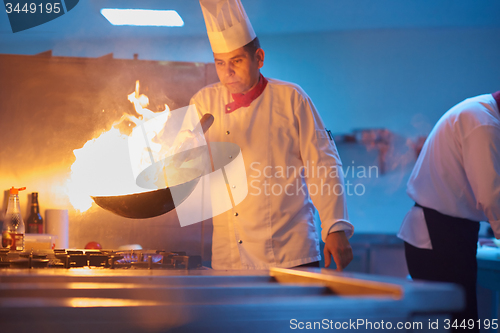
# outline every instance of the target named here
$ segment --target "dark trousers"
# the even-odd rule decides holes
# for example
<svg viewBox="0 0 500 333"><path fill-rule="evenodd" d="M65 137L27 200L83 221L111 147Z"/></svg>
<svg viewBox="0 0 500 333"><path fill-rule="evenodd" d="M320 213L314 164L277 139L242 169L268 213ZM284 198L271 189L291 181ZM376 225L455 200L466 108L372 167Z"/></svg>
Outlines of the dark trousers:
<svg viewBox="0 0 500 333"><path fill-rule="evenodd" d="M452 323L456 319L459 327L464 319L467 328L467 321L471 319L476 321L475 328L478 320L476 287L477 277L477 263L476 256L479 226L478 222L465 219L457 218L442 214L432 209L422 207L431 240L432 250L417 248L405 242L405 253L409 272L413 279L455 283L460 285L465 289L466 305L464 311L453 314ZM467 330L467 332L479 332L479 330Z"/></svg>
<svg viewBox="0 0 500 333"><path fill-rule="evenodd" d="M312 262L305 264L303 264L298 266L292 267L295 268L308 267L319 268L320 266L320 262L318 261L314 261L316 262Z"/></svg>

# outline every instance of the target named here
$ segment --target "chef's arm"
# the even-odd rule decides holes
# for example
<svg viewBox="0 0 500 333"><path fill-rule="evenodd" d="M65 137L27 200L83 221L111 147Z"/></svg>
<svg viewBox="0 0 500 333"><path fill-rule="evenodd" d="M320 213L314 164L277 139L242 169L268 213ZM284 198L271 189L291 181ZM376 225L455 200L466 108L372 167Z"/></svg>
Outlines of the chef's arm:
<svg viewBox="0 0 500 333"><path fill-rule="evenodd" d="M496 238L500 240L500 128L493 126L481 126L474 129L469 135L465 137L462 144L463 150L463 157L466 174L475 196L477 204L477 208L482 210L488 219Z"/></svg>
<svg viewBox="0 0 500 333"><path fill-rule="evenodd" d="M300 107L294 110L300 139L300 152L303 164L315 170L309 170L306 180L308 188L312 189L309 193L314 205L319 213L322 229L321 236L326 245L324 253L326 267L330 264L332 255L337 265L337 270L343 270L352 259L352 250L347 239L352 236L354 229L348 217L342 164L335 144L328 134L320 117L312 102L309 98L301 98L299 102Z"/></svg>

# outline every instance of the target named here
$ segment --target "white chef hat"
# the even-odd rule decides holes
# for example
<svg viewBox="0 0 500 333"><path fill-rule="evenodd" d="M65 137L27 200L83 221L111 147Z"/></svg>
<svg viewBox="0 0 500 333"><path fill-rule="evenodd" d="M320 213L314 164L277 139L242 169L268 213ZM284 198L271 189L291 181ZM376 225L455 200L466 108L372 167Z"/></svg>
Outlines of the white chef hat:
<svg viewBox="0 0 500 333"><path fill-rule="evenodd" d="M214 53L225 53L233 51L251 42L256 36L252 26L240 1L241 0L200 0L200 3L207 28L207 32L212 49Z"/></svg>

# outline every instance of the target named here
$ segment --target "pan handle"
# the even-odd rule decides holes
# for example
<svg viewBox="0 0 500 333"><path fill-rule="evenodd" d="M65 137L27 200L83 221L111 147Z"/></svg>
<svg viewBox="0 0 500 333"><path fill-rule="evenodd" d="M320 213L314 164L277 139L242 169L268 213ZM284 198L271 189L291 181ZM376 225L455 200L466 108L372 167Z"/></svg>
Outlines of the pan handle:
<svg viewBox="0 0 500 333"><path fill-rule="evenodd" d="M203 133L207 133L205 132L210 128L214 121L214 118L212 114L208 113L205 113L200 120L201 125L203 130Z"/></svg>

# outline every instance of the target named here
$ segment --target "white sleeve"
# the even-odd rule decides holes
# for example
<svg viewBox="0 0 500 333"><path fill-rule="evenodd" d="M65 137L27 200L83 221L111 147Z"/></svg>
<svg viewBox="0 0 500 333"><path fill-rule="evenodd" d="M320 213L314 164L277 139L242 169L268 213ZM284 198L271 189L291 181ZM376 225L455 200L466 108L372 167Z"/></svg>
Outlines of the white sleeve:
<svg viewBox="0 0 500 333"><path fill-rule="evenodd" d="M322 240L326 241L327 235L331 232L344 230L348 238L352 236L354 229L353 225L349 221L347 209L342 164L337 149L333 140L329 135L326 130L322 120L309 97L305 96L299 96L298 103L294 109L294 112L298 126L300 142L300 153L304 166L309 169L306 179L310 191L310 195L314 205L318 211L321 220L322 236Z"/></svg>
<svg viewBox="0 0 500 333"><path fill-rule="evenodd" d="M193 96L190 100L189 105L194 105L196 108L196 110L200 119L206 113L203 109L199 92Z"/></svg>
<svg viewBox="0 0 500 333"><path fill-rule="evenodd" d="M479 126L464 138L462 145L464 168L472 190L476 198L477 208L483 211L488 219L494 232L496 238L500 238L500 128L493 126Z"/></svg>

